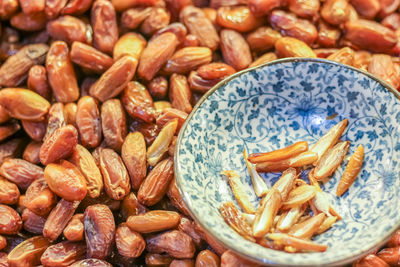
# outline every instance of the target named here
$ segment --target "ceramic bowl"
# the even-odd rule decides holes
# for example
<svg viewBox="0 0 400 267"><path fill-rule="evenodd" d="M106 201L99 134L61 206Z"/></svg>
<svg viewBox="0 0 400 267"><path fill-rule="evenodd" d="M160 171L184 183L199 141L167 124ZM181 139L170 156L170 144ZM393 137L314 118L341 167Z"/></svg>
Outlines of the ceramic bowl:
<svg viewBox="0 0 400 267"><path fill-rule="evenodd" d="M383 244L400 225L400 94L385 83L366 72L330 61L318 59L282 59L265 65L243 71L232 76L220 83L205 95L196 106L179 133L175 156L175 173L179 189L194 219L210 234L228 248L245 257L259 263L277 266L326 266L347 264ZM331 229L315 238L315 242L328 245L327 251L323 253L301 253L291 254L266 248L245 240L225 223L218 210L222 202L231 201L236 202L227 181L219 174L224 170L238 171L247 193L256 208L259 201L254 193L242 154L244 148L250 153L270 151L303 140L314 144L331 126L346 118L350 121L342 139L351 141L349 156L359 144L363 144L365 151L364 165L356 181L342 197L335 197L336 187L344 169L343 163L329 181L323 185L323 190L330 194L332 202L343 219L336 223ZM270 186L279 178L280 173L261 175Z"/></svg>

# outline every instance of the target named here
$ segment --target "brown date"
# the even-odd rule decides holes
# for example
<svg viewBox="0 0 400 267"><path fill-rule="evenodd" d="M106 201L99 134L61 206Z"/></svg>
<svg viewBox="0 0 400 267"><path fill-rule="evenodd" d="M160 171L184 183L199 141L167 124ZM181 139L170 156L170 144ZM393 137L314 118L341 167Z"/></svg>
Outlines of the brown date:
<svg viewBox="0 0 400 267"><path fill-rule="evenodd" d="M368 66L368 72L378 77L387 82L391 85L396 89L399 88L400 84L400 80L394 63L389 55L380 54L377 54L373 55Z"/></svg>
<svg viewBox="0 0 400 267"><path fill-rule="evenodd" d="M167 96L168 86L168 81L165 77L161 76L159 76L154 78L149 82L148 87L148 89L151 96L155 99L162 99L166 97Z"/></svg>
<svg viewBox="0 0 400 267"><path fill-rule="evenodd" d="M194 267L195 265L195 264L194 260L185 259L177 260L179 259L174 259L170 264L169 266L172 267Z"/></svg>
<svg viewBox="0 0 400 267"><path fill-rule="evenodd" d="M377 15L381 8L379 0L352 0L350 1L352 5L355 9L356 9L357 13L364 17L368 19L372 19Z"/></svg>
<svg viewBox="0 0 400 267"><path fill-rule="evenodd" d="M116 231L115 240L118 251L122 256L131 258L135 258L140 256L145 249L146 243L142 236L138 233L132 230L124 223L123 223L118 226Z"/></svg>
<svg viewBox="0 0 400 267"><path fill-rule="evenodd" d="M139 27L147 17L151 14L152 10L152 8L148 7L149 8L142 7L138 7L136 8L132 8L127 10L122 13L121 20L121 26L128 29L135 29Z"/></svg>
<svg viewBox="0 0 400 267"><path fill-rule="evenodd" d="M250 53L250 48L246 41L241 34L233 30L223 29L220 34L221 38L221 48L223 56L225 62L232 67L237 70L241 70L247 68L251 64L252 60L251 51Z"/></svg>
<svg viewBox="0 0 400 267"><path fill-rule="evenodd" d="M0 237L0 250L4 249L7 245L7 241L5 237L1 236ZM0 252L0 267L1 265L3 267L2 263L3 265L2 259L3 255L1 255L2 253ZM6 262L7 264L7 259ZM7 255L6 256L7 258Z"/></svg>
<svg viewBox="0 0 400 267"><path fill-rule="evenodd" d="M290 37L283 37L276 42L275 45L276 52L279 57L316 57L316 55L313 51L307 44L300 40Z"/></svg>
<svg viewBox="0 0 400 267"><path fill-rule="evenodd" d="M146 80L151 80L173 54L178 44L178 40L175 34L170 32L166 32L148 42L147 47L143 51L141 55L138 70L138 75L142 78Z"/></svg>
<svg viewBox="0 0 400 267"><path fill-rule="evenodd" d="M252 13L257 16L263 16L269 14L272 9L279 7L283 5L288 1L285 0L248 0L248 5Z"/></svg>
<svg viewBox="0 0 400 267"><path fill-rule="evenodd" d="M146 154L146 145L144 137L142 133L138 132L134 132L127 135L122 146L121 152L121 156L129 173L130 178L132 187L135 190L139 189L142 182L146 176L147 169Z"/></svg>
<svg viewBox="0 0 400 267"><path fill-rule="evenodd" d="M45 12L47 19L51 20L57 18L64 7L68 1L69 0L46 0L45 11Z"/></svg>
<svg viewBox="0 0 400 267"><path fill-rule="evenodd" d="M4 20L9 18L17 11L19 7L18 0L4 0L0 2L0 18Z"/></svg>
<svg viewBox="0 0 400 267"><path fill-rule="evenodd" d="M140 186L139 190L137 195L139 202L147 206L151 206L154 205L160 201L166 193L168 189L169 184L173 176L173 163L172 159L165 159L157 164L151 171Z"/></svg>
<svg viewBox="0 0 400 267"><path fill-rule="evenodd" d="M346 30L345 38L349 41L354 45L362 49L368 50L372 52L388 52L395 46L397 42L397 38L393 30L381 25L377 22L359 19L355 21L350 21L345 24L345 32Z"/></svg>
<svg viewBox="0 0 400 267"><path fill-rule="evenodd" d="M103 102L116 96L123 90L134 76L136 71L137 63L138 65L137 59L129 55L125 55L116 61L114 63L107 71L103 73L99 80L90 88L90 95L94 97Z"/></svg>
<svg viewBox="0 0 400 267"><path fill-rule="evenodd" d="M41 236L34 236L24 241L15 247L8 255L8 264L10 267L29 266L36 266L40 265L40 258L44 251L49 247L50 243L48 239Z"/></svg>
<svg viewBox="0 0 400 267"><path fill-rule="evenodd" d="M236 254L230 250L228 250L222 254L221 259L221 267L237 266L244 267L253 267L260 266L245 259L244 259Z"/></svg>
<svg viewBox="0 0 400 267"><path fill-rule="evenodd" d="M214 86L222 80L223 79L210 79L212 80L205 79L200 76L199 76L197 71L192 71L189 75L188 80L190 87L191 90L200 93L205 93ZM196 94L192 95L195 96L195 95Z"/></svg>
<svg viewBox="0 0 400 267"><path fill-rule="evenodd" d="M175 176L171 181L169 186L168 188L167 195L170 200L175 207L181 212L187 216L190 216L190 212L189 212L187 207L182 198L181 194L180 194L176 184L176 181Z"/></svg>
<svg viewBox="0 0 400 267"><path fill-rule="evenodd" d="M71 61L69 55L69 51L68 46L65 42L61 41L54 41L49 50L46 60L46 68L47 70L49 83L51 86L55 99L59 102L67 103L76 101L79 97L79 89L76 78L74 69Z"/></svg>
<svg viewBox="0 0 400 267"><path fill-rule="evenodd" d="M11 182L4 178L0 176L0 203L3 204L12 205L17 203L20 196L20 192L16 184Z"/></svg>
<svg viewBox="0 0 400 267"><path fill-rule="evenodd" d="M77 104L73 103L69 103L64 106L64 113L65 119L67 124L70 124L77 128L76 123L76 122Z"/></svg>
<svg viewBox="0 0 400 267"><path fill-rule="evenodd" d="M212 23L205 15L201 9L190 5L183 8L180 14L180 20L187 28L190 33L196 36L198 40L200 45L206 47L210 48L212 50L217 50L219 43L219 37Z"/></svg>
<svg viewBox="0 0 400 267"><path fill-rule="evenodd" d="M30 68L27 81L27 85L29 89L35 92L41 96L46 99L49 99L51 95L51 90L50 86L48 82L47 73L47 71L45 67L41 65L35 65Z"/></svg>
<svg viewBox="0 0 400 267"><path fill-rule="evenodd" d="M39 142L41 142L45 135L47 128L47 121L34 122L30 121L22 120L22 125L25 132L32 140Z"/></svg>
<svg viewBox="0 0 400 267"><path fill-rule="evenodd" d="M253 67L266 63L276 60L277 58L276 54L272 52L270 52L261 56L255 60L253 62L249 67Z"/></svg>
<svg viewBox="0 0 400 267"><path fill-rule="evenodd" d="M255 17L247 6L235 6L233 7L221 7L218 9L216 21L222 27L234 30L240 32L247 32L255 29L263 24L263 19Z"/></svg>
<svg viewBox="0 0 400 267"><path fill-rule="evenodd" d="M178 227L178 231L179 230L185 233L191 237L197 249L201 249L204 245L204 243L200 233L198 231L195 226L195 223L189 219L185 217L181 216Z"/></svg>
<svg viewBox="0 0 400 267"><path fill-rule="evenodd" d="M46 165L68 157L72 154L74 148L78 142L78 132L74 126L70 125L66 125L55 130L53 134L52 134L46 139L44 141L40 149L40 155L39 153L40 160L43 165Z"/></svg>
<svg viewBox="0 0 400 267"><path fill-rule="evenodd" d="M43 229L43 236L48 238L53 241L57 239L64 229L75 212L75 211L79 205L80 201L68 201L62 198L52 210L47 218L46 222Z"/></svg>
<svg viewBox="0 0 400 267"><path fill-rule="evenodd" d="M120 151L125 138L127 134L126 117L125 112L119 99L110 99L103 103L101 107L101 123L105 142L106 142L107 146L117 151Z"/></svg>
<svg viewBox="0 0 400 267"><path fill-rule="evenodd" d="M0 220L0 234L10 235L14 235L18 233L20 230L22 226L22 221L20 215L12 208L8 206L1 204L0 205L0 215L1 213Z"/></svg>
<svg viewBox="0 0 400 267"><path fill-rule="evenodd" d="M148 253L147 255L146 253L145 261L147 266L155 267L162 266L169 266L173 259L170 255L166 254L160 254L152 253Z"/></svg>
<svg viewBox="0 0 400 267"><path fill-rule="evenodd" d="M23 13L28 14L39 12L43 11L45 7L45 0L33 0L31 1L19 1L20 3L21 8L23 12Z"/></svg>
<svg viewBox="0 0 400 267"><path fill-rule="evenodd" d="M397 230L391 237L387 244L386 243L387 247L396 247L400 246L400 230Z"/></svg>
<svg viewBox="0 0 400 267"><path fill-rule="evenodd" d="M134 193L132 192L131 192L124 198L121 204L121 214L124 219L126 219L130 216L146 213L147 211L146 207L139 203Z"/></svg>
<svg viewBox="0 0 400 267"><path fill-rule="evenodd" d="M102 73L108 69L112 66L114 62L112 58L89 45L82 43L78 41L74 41L72 45L70 55L71 61L78 65L79 65L85 69L92 71L96 73Z"/></svg>
<svg viewBox="0 0 400 267"><path fill-rule="evenodd" d="M128 172L122 160L118 154L114 150L110 149L102 149L100 152L100 169L103 176L104 181L104 185L106 193L113 199L118 200L122 200L130 191L130 181L129 177Z"/></svg>
<svg viewBox="0 0 400 267"><path fill-rule="evenodd" d="M90 7L93 1L94 0L70 0L67 5L62 9L61 14L66 15L66 14L71 15L81 15L87 11Z"/></svg>
<svg viewBox="0 0 400 267"><path fill-rule="evenodd" d="M175 228L178 224L180 220L180 216L177 212L162 210L153 210L146 213L137 215L131 216L127 219L127 226L132 230L141 233L149 233L161 231L170 229Z"/></svg>
<svg viewBox="0 0 400 267"><path fill-rule="evenodd" d="M322 46L323 47L336 47L341 34L340 30L329 25L321 20L319 24L318 40L318 44Z"/></svg>
<svg viewBox="0 0 400 267"><path fill-rule="evenodd" d="M76 120L77 127L79 132L81 143L84 147L92 148L96 147L100 144L102 137L101 124L100 113L97 105L97 101L93 97L89 96L85 96L80 98L77 105Z"/></svg>
<svg viewBox="0 0 400 267"><path fill-rule="evenodd" d="M360 259L353 263L353 267L389 267L389 265L383 260L377 256L373 254L370 254Z"/></svg>
<svg viewBox="0 0 400 267"><path fill-rule="evenodd" d="M335 52L331 55L327 57L327 59L352 66L354 62L354 50L348 47L345 47Z"/></svg>
<svg viewBox="0 0 400 267"><path fill-rule="evenodd" d="M118 39L118 27L117 23L116 14L114 7L109 1L103 0L96 0L93 4L91 10L91 23L93 30L93 43L94 47L101 51L105 53L112 54L114 46Z"/></svg>
<svg viewBox="0 0 400 267"><path fill-rule="evenodd" d="M86 259L79 261L78 261L70 265L70 267L112 267L112 265L105 261L97 259L89 258L90 259Z"/></svg>
<svg viewBox="0 0 400 267"><path fill-rule="evenodd" d="M28 188L25 193L24 205L31 211L40 216L47 216L57 201L56 195L51 191L44 178L39 178L33 182Z"/></svg>
<svg viewBox="0 0 400 267"><path fill-rule="evenodd" d="M153 122L155 119L155 115L154 104L152 99L147 89L143 85L138 82L134 81L135 82L129 82L123 92L121 99L123 105L126 111L131 117L140 119L146 122Z"/></svg>
<svg viewBox="0 0 400 267"><path fill-rule="evenodd" d="M333 25L339 25L346 22L349 18L350 14L350 10L349 6L350 6L347 0L328 0L326 1L325 1L321 9L321 15L324 20L329 23Z"/></svg>
<svg viewBox="0 0 400 267"><path fill-rule="evenodd" d="M202 251L197 255L195 265L197 267L216 267L220 266L220 260L218 256L214 253L207 249Z"/></svg>
<svg viewBox="0 0 400 267"><path fill-rule="evenodd" d="M0 70L0 85L4 86L13 87L17 86L23 83L26 79L29 71L31 67L38 64L42 64L45 60L49 47L45 44L31 44L25 46L21 49L15 54L11 56L1 65Z"/></svg>
<svg viewBox="0 0 400 267"><path fill-rule="evenodd" d="M312 18L317 15L320 8L320 1L318 0L310 0L306 1L302 0L289 0L289 10L295 14L301 17L310 18Z"/></svg>
<svg viewBox="0 0 400 267"><path fill-rule="evenodd" d="M115 224L113 215L111 211L107 206L101 204L98 204L87 207L84 214L84 219L85 237L87 248L87 257L91 258L104 259L110 255L112 247L114 240L115 228Z"/></svg>
<svg viewBox="0 0 400 267"><path fill-rule="evenodd" d="M172 107L185 112L189 114L192 110L192 106L190 102L191 98L191 92L187 80L186 76L180 75L175 73L171 75L169 85L170 83L169 94L169 98L171 102Z"/></svg>
<svg viewBox="0 0 400 267"><path fill-rule="evenodd" d="M86 182L87 188L87 193L89 197L94 198L98 198L103 188L103 178L101 174L100 170L97 166L95 161L91 153L84 147L78 144L76 145L72 155L69 159L80 171L84 177Z"/></svg>
<svg viewBox="0 0 400 267"><path fill-rule="evenodd" d="M48 185L53 192L64 199L69 201L82 200L86 195L87 191L85 179L77 167L71 163L65 160L62 160L58 163L51 163L47 165L44 171L44 177Z"/></svg>
<svg viewBox="0 0 400 267"><path fill-rule="evenodd" d="M11 17L10 22L11 25L15 28L24 31L38 31L44 29L46 25L46 17L44 13L42 12L27 14L21 12Z"/></svg>
<svg viewBox="0 0 400 267"><path fill-rule="evenodd" d="M43 169L31 163L21 159L11 158L5 160L2 164L0 168L0 174L4 177L17 185L20 189L26 190L32 182L38 179L43 177Z"/></svg>
<svg viewBox="0 0 400 267"><path fill-rule="evenodd" d="M167 73L170 74L174 73L183 74L190 72L192 70L196 69L202 65L210 63L212 59L212 52L209 48L203 47L186 47L177 51L167 62L163 70Z"/></svg>
<svg viewBox="0 0 400 267"><path fill-rule="evenodd" d="M312 23L307 20L298 18L294 15L280 10L276 10L271 13L269 20L272 27L279 31L282 35L286 36L293 37L306 43L309 45L313 44L317 40L318 34L316 27Z"/></svg>
<svg viewBox="0 0 400 267"><path fill-rule="evenodd" d="M129 55L133 57L138 61L147 43L147 41L141 35L137 33L129 32L120 37L114 47L113 52L113 56L114 60L118 60L120 58L125 55Z"/></svg>
<svg viewBox="0 0 400 267"><path fill-rule="evenodd" d="M9 137L13 135L21 129L21 128L20 124L16 121L11 121L13 122L10 122L0 125L0 141L3 141Z"/></svg>
<svg viewBox="0 0 400 267"><path fill-rule="evenodd" d="M67 240L72 241L82 241L84 238L84 227L83 223L84 215L80 213L81 214L75 214L71 219L66 226L63 231L63 234Z"/></svg>
<svg viewBox="0 0 400 267"><path fill-rule="evenodd" d="M188 115L187 113L177 109L175 109L169 106L163 109L157 118L156 123L159 129L162 129L166 123L174 119L178 119L178 124L177 131L178 133L180 129L184 123Z"/></svg>
<svg viewBox="0 0 400 267"><path fill-rule="evenodd" d="M72 16L67 15L65 16L61 16L58 18L47 23L46 29L50 36L55 39L66 42L70 45L75 41L85 43L89 43L88 36L88 30L86 24L81 20L77 18Z"/></svg>
<svg viewBox="0 0 400 267"><path fill-rule="evenodd" d="M270 50L274 47L276 41L282 37L280 33L273 29L269 27L259 27L259 28L249 34L246 39L252 51L253 50L259 52L264 52ZM217 64L219 63L215 63L213 64Z"/></svg>
<svg viewBox="0 0 400 267"><path fill-rule="evenodd" d="M55 131L61 127L66 126L66 122L64 114L64 104L62 103L54 103L50 108L48 113L47 124L46 135L45 133L44 140L45 140L51 136Z"/></svg>
<svg viewBox="0 0 400 267"><path fill-rule="evenodd" d="M189 259L193 257L195 253L195 247L193 241L190 236L180 231L175 230L163 233L153 236L146 238L147 250L151 253L167 253L171 256L175 258L182 259L189 258Z"/></svg>
<svg viewBox="0 0 400 267"><path fill-rule="evenodd" d="M71 266L69 265L79 260L85 258L86 250L86 246L84 243L78 242L64 241L59 243L49 246L42 255L40 259L41 263L45 266L54 267Z"/></svg>
<svg viewBox="0 0 400 267"><path fill-rule="evenodd" d="M399 28L400 26L400 14L396 13L393 13L393 14L386 16L381 22L382 25L393 30L395 30Z"/></svg>
<svg viewBox="0 0 400 267"><path fill-rule="evenodd" d="M151 11L149 15L145 18L140 28L140 31L145 35L149 36L153 34L157 31L164 28L164 27L169 26L168 25L170 21L170 14L163 8L156 7L151 10Z"/></svg>
<svg viewBox="0 0 400 267"><path fill-rule="evenodd" d="M8 112L11 117L22 120L33 121L37 122L43 120L50 107L49 102L41 96L30 90L19 88L5 88L0 91L0 105Z"/></svg>
<svg viewBox="0 0 400 267"><path fill-rule="evenodd" d="M21 214L23 224L23 228L27 231L34 234L42 234L44 226L46 221L46 217L40 216L36 214L27 208L23 210L22 215Z"/></svg>

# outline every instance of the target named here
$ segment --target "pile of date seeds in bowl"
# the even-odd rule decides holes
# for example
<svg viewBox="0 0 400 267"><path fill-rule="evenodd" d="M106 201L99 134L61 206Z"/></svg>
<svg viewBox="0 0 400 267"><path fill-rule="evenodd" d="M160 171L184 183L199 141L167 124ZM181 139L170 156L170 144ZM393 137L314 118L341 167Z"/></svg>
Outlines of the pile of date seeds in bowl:
<svg viewBox="0 0 400 267"><path fill-rule="evenodd" d="M400 87L399 43L400 27L399 0L357 0L82 0L1 0L0 5L1 32L0 41L0 242L0 266L239 266L255 266L231 251L224 248L192 220L175 183L172 158L178 132L199 98L220 81L238 71L284 57L323 57L362 69L383 79L396 89ZM313 147L293 158L282 158L271 166L267 155L249 155L249 169L257 181L255 168L261 171L279 167L284 176L271 188L266 189L261 182L255 188L258 195L263 197L262 207L274 203L274 210L260 208L253 217L243 201L243 214L228 203L221 208L222 214L248 219L229 223L246 238L256 241L266 235L265 245L291 252L302 251L323 251L325 246L310 242L310 237L329 228L341 216L324 202L324 193L318 188L318 181L331 173L331 166L320 164L323 149ZM355 266L391 266L399 257L400 235L398 231L385 248L356 262ZM297 169L302 161L315 162L314 152L319 155L309 185L297 179ZM327 155L345 154L348 142L340 142ZM362 147L348 165L351 173L359 165L362 152ZM307 144L301 142L281 151L303 151ZM228 176L235 192L240 194L240 187L235 186L235 175L228 171ZM302 224L320 225L305 232ZM279 212L279 221L273 222L273 216ZM343 183L339 195L349 186ZM314 217L305 216L310 209Z"/></svg>
<svg viewBox="0 0 400 267"><path fill-rule="evenodd" d="M329 247L311 241L312 237L328 230L336 221L342 219L331 204L329 195L321 190L319 183L330 177L342 163L349 149L350 142L339 140L348 123L347 118L334 126L314 144L309 148L307 141L301 141L284 148L264 153L247 154L245 150L243 154L252 182L255 193L261 200L257 209L254 208L245 192L239 176L235 171L229 170L221 172L227 179L237 201L242 210L238 210L232 202L223 203L220 208L220 212L225 221L229 225L242 236L248 240L269 248L291 252L324 252ZM337 187L336 194L339 198L348 189L355 180L363 165L364 151L363 145L359 145L349 160ZM283 172L278 180L270 189L257 172ZM308 169L308 177L309 183L299 178L300 172Z"/></svg>

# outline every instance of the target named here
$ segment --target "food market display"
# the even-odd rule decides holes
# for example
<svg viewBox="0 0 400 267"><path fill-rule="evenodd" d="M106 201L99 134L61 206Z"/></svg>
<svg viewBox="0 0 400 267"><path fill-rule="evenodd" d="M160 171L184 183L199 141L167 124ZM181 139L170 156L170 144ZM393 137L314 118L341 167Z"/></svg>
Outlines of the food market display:
<svg viewBox="0 0 400 267"><path fill-rule="evenodd" d="M320 57L346 64L369 72L385 81L396 89L400 88L400 0L110 0L0 0L1 35L0 40L0 246L0 266L256 266L223 247L192 220L175 182L173 157L177 136L188 115L202 95L225 78L241 70L286 57ZM400 232L396 232L385 247L355 262L353 266L398 266L400 257ZM355 178L354 169L359 166L361 151L350 160L348 175L338 188L338 195L343 194ZM269 164L267 152L260 164L250 157L257 169L265 171L277 166ZM293 242L293 236L274 233L269 236L271 240ZM292 171L294 159L282 158L281 165ZM272 200L277 190L258 190L257 195L269 194ZM313 218L328 225L333 222L321 217ZM234 206L227 204L221 212L231 212ZM289 244L285 251L296 252Z"/></svg>

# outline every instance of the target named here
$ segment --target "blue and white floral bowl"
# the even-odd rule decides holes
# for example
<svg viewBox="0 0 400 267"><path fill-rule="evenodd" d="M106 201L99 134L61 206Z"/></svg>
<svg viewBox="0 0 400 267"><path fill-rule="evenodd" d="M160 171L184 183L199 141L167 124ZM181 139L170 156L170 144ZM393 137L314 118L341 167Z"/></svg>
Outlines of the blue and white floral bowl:
<svg viewBox="0 0 400 267"><path fill-rule="evenodd" d="M187 120L179 135L175 157L175 173L180 191L193 217L213 236L228 248L259 263L281 266L326 266L346 264L384 244L400 224L400 94L389 86L371 75L354 68L322 59L284 59L241 72L220 83L203 97ZM315 238L316 242L328 245L328 250L323 253L306 253L290 254L265 248L244 239L226 224L218 211L221 203L235 200L227 181L219 174L223 170L236 170L240 175L248 193L255 205L259 201L252 189L251 181L242 156L243 148L251 153L276 149L301 140L307 140L311 145L331 127L344 118L348 118L349 124L342 139L351 140L350 155L360 143L365 147L365 163L356 181L342 197L335 197L335 190L344 168L340 167L333 177L324 185L323 190L329 193L337 210L343 218L325 233ZM280 177L280 173L263 175L264 180L271 185Z"/></svg>

